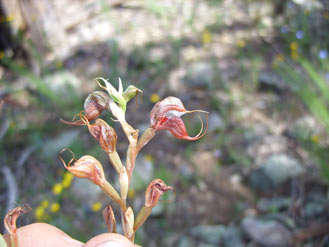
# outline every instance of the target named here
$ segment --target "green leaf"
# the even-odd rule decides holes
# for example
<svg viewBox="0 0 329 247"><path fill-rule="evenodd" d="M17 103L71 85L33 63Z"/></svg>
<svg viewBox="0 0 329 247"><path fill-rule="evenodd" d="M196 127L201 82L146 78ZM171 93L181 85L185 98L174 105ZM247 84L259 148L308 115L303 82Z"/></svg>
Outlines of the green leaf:
<svg viewBox="0 0 329 247"><path fill-rule="evenodd" d="M0 233L0 247L7 247L7 245L2 235Z"/></svg>
<svg viewBox="0 0 329 247"><path fill-rule="evenodd" d="M38 77L36 76L26 68L18 64L14 61L8 58L2 58L2 62L12 71L18 75L28 80L35 85L38 91L46 96L46 97L55 102L58 102L57 97L48 87L44 81Z"/></svg>

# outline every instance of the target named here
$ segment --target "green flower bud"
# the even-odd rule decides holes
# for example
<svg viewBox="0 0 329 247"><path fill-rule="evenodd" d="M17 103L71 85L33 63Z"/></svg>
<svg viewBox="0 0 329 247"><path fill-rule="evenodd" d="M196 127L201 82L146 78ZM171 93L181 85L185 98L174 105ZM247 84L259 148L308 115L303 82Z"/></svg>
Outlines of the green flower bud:
<svg viewBox="0 0 329 247"><path fill-rule="evenodd" d="M131 85L122 93L124 94L122 94L127 104L132 98L133 98L139 94L140 92L142 95L143 91L132 85Z"/></svg>
<svg viewBox="0 0 329 247"><path fill-rule="evenodd" d="M105 89L108 93L112 100L117 103L124 112L126 111L126 101L122 95L123 91L121 79L119 77L119 88L117 91L106 79L99 77L100 78L96 78L96 80L101 88ZM99 80L104 81L102 82L106 85L105 86L100 83Z"/></svg>

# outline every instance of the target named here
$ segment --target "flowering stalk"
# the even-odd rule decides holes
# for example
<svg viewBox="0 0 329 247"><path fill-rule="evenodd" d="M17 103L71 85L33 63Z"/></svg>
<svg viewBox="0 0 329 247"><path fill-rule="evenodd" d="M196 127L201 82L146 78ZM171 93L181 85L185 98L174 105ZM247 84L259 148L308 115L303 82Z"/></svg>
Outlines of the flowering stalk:
<svg viewBox="0 0 329 247"><path fill-rule="evenodd" d="M100 187L106 195L107 195L117 203L121 208L124 213L127 209L127 208L124 201L122 200L120 196L109 182L105 181Z"/></svg>
<svg viewBox="0 0 329 247"><path fill-rule="evenodd" d="M111 206L109 205L105 207L103 211L103 217L104 219L109 233L116 233L116 222L115 218L114 213Z"/></svg>
<svg viewBox="0 0 329 247"><path fill-rule="evenodd" d="M107 154L111 162L119 177L120 189L120 195L106 179L104 173L103 168L99 161L92 156L86 155L77 160L73 157L67 165L61 157L61 159L65 167L74 175L81 178L86 178L98 186L113 200L121 207L121 213L122 227L125 235L130 241L134 242L134 237L136 232L149 216L163 194L169 190L173 190L173 187L167 185L160 179L156 179L149 184L145 194L145 203L135 219L134 213L132 208L126 205L127 196L137 156L141 149L155 136L158 131L167 130L171 132L176 138L188 140L198 140L206 133L208 125L208 119L206 119L206 125L205 129L201 118L202 125L199 134L193 137L188 135L183 121L181 117L186 114L197 112L202 113L208 113L200 110L187 111L180 99L173 97L168 97L157 103L153 108L150 114L150 125L138 139L139 130L132 127L126 120L125 116L127 103L133 98L138 96L142 91L134 86L129 86L124 92L121 80L119 78L119 89L114 88L108 81L103 78L95 78L100 87L106 90L108 95L103 92L97 91L90 94L87 98L84 105L84 109L85 116L81 113L77 115L81 119L74 122L60 121L73 125L86 125L90 133L99 143L101 147ZM120 124L129 142L129 144L126 155L126 165L123 164L116 150L117 136L113 128L107 124L104 120L98 118L104 110L110 111L114 117ZM103 215L109 232L116 232L116 222L113 211L111 206L107 206L103 211Z"/></svg>

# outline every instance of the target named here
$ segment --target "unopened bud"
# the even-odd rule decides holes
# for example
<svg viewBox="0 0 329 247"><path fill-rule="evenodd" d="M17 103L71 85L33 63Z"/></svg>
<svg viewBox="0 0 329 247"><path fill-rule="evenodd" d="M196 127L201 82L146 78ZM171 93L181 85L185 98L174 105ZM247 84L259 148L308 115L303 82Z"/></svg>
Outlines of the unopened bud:
<svg viewBox="0 0 329 247"><path fill-rule="evenodd" d="M151 208L155 207L158 203L160 196L164 194L165 192L169 190L173 190L173 187L169 186L166 185L163 180L159 179L156 179L152 181L147 188L145 196L145 206L149 208Z"/></svg>
<svg viewBox="0 0 329 247"><path fill-rule="evenodd" d="M62 158L61 159L66 169L71 172L74 176L81 178L86 178L88 179L95 184L101 186L105 180L105 177L102 165L101 164L98 160L93 157L89 155L84 155L86 156L82 156L79 160L75 161L73 165L71 167L71 164L74 159L71 159L71 160L67 166L66 164Z"/></svg>
<svg viewBox="0 0 329 247"><path fill-rule="evenodd" d="M143 92L143 91L132 85L131 85L123 92L123 96L127 104L132 98L135 98L133 97L138 96L138 94Z"/></svg>
<svg viewBox="0 0 329 247"><path fill-rule="evenodd" d="M105 89L108 93L112 100L117 103L124 112L126 111L126 102L122 95L123 91L121 79L119 77L119 88L118 90L114 88L114 86L109 82L105 79L100 77L98 78L96 78L96 80L101 88ZM98 81L102 81L105 85L103 85Z"/></svg>
<svg viewBox="0 0 329 247"><path fill-rule="evenodd" d="M124 227L125 236L126 236L130 239L134 234L134 215L133 211L131 207L129 207L124 214L123 221L124 219L123 229Z"/></svg>
<svg viewBox="0 0 329 247"><path fill-rule="evenodd" d="M116 222L114 213L111 206L109 205L105 207L103 211L103 217L104 219L109 233L115 233L116 231Z"/></svg>
<svg viewBox="0 0 329 247"><path fill-rule="evenodd" d="M105 122L104 120L100 119L96 119L95 123L91 125L88 125L89 131L93 137L97 140L104 151L108 153L111 153L116 151L117 137L117 135L114 129Z"/></svg>
<svg viewBox="0 0 329 247"><path fill-rule="evenodd" d="M110 100L107 94L101 91L96 91L90 94L89 94L84 103L85 114L87 119L90 121L95 120L102 112L103 111L108 108L109 100Z"/></svg>

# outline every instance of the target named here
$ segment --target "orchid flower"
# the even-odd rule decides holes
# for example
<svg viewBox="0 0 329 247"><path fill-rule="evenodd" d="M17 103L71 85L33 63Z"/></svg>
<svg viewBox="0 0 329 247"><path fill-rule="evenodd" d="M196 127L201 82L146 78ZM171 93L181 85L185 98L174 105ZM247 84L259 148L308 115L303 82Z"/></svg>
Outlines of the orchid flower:
<svg viewBox="0 0 329 247"><path fill-rule="evenodd" d="M110 99L107 94L101 91L94 91L93 93L89 94L84 103L84 109L85 117L88 121L92 121L98 118L103 111L107 109L108 109L109 105ZM66 121L62 119L60 119L60 121L66 124L73 125L83 125L85 124L82 120L74 121L75 119L79 114L78 114L73 118L72 122Z"/></svg>
<svg viewBox="0 0 329 247"><path fill-rule="evenodd" d="M207 120L206 129L203 134L201 134L203 130L203 122L200 118L202 125L201 130L196 136L192 137L188 135L185 125L181 117L185 114L196 112L208 113L200 110L196 110L190 111L186 110L181 100L175 97L170 96L157 103L153 108L150 114L150 124L152 129L156 131L165 130L169 130L176 138L189 140L193 141L199 139L206 133L208 125L208 118Z"/></svg>
<svg viewBox="0 0 329 247"><path fill-rule="evenodd" d="M110 126L103 120L99 118L97 118L93 124L90 124L88 118L84 115L80 113L78 115L81 119L82 124L87 125L90 133L99 143L101 147L104 151L108 153L112 153L116 151L117 137L117 135L114 129Z"/></svg>
<svg viewBox="0 0 329 247"><path fill-rule="evenodd" d="M103 168L100 162L95 158L89 155L82 156L81 158L77 160L74 157L74 153L69 150L68 150L73 156L67 165L64 160L60 155L60 160L61 160L65 168L75 176L81 178L87 178L93 183L97 185L101 186L105 180L105 177ZM61 154L68 149L63 149L60 154ZM74 162L73 166L71 164Z"/></svg>

